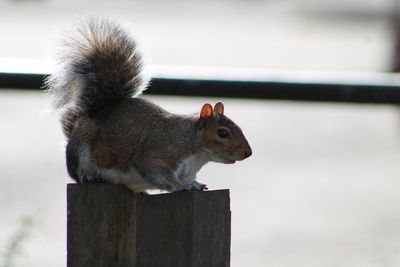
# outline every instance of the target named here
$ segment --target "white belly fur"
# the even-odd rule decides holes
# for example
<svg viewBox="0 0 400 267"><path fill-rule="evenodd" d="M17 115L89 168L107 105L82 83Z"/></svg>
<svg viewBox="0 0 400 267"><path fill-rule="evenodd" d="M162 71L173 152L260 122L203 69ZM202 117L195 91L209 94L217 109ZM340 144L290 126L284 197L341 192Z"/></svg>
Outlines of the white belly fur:
<svg viewBox="0 0 400 267"><path fill-rule="evenodd" d="M80 160L80 167L78 171L80 175L85 174L90 180L90 176L98 176L102 177L111 183L123 184L135 192L142 192L146 190L156 189L156 187L144 180L142 176L133 168L127 171L122 171L115 169L105 169L97 167L95 163L91 160L89 147L85 145L81 147ZM193 154L185 158L178 166L174 172L176 176L183 184L188 185L192 183L196 178L197 173L209 160L206 154L202 153Z"/></svg>
<svg viewBox="0 0 400 267"><path fill-rule="evenodd" d="M183 184L189 184L195 180L197 172L199 171L204 164L208 162L208 158L206 155L202 154L198 153L200 154L193 154L187 157L179 164L174 173L180 180Z"/></svg>
<svg viewBox="0 0 400 267"><path fill-rule="evenodd" d="M123 184L135 192L142 192L151 189L155 189L155 186L145 181L136 169L132 167L127 171L121 171L117 169L113 168L107 169L103 168L99 168L91 159L90 150L88 145L82 145L80 153L80 163L78 171L79 176L86 176L89 180L93 177L101 177L108 182L116 184Z"/></svg>

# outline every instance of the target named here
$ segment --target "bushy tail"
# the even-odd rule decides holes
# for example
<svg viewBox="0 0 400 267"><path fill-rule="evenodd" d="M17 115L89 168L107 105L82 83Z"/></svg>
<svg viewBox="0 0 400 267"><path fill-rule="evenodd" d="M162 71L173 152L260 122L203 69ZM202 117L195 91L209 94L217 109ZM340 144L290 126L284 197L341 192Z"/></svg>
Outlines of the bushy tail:
<svg viewBox="0 0 400 267"><path fill-rule="evenodd" d="M145 89L147 82L142 73L143 60L134 40L118 25L107 20L91 19L83 23L75 36L69 37L62 48L59 63L59 69L46 80L47 90L53 95L56 108L65 108L62 120L64 133L69 138L76 122L83 115L91 115L108 105L123 99L138 95Z"/></svg>

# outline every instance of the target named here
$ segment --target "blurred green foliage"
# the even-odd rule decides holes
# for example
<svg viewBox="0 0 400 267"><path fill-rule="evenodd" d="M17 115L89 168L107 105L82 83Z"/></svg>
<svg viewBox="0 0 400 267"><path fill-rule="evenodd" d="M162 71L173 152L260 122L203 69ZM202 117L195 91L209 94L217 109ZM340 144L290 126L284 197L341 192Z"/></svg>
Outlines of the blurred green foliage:
<svg viewBox="0 0 400 267"><path fill-rule="evenodd" d="M0 267L16 267L16 260L23 255L23 246L24 242L28 239L31 233L34 222L33 218L30 216L25 216L21 218L18 228L15 231L9 238L5 246L2 250L2 256L3 260L0 264Z"/></svg>

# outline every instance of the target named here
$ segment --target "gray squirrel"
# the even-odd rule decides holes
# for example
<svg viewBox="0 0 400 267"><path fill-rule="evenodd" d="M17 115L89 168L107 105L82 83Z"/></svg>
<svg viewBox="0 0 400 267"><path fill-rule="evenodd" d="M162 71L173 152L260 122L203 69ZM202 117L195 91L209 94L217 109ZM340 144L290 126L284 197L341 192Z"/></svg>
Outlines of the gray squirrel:
<svg viewBox="0 0 400 267"><path fill-rule="evenodd" d="M208 162L233 163L251 156L252 150L241 130L234 122L224 115L224 105L219 101L213 108L209 103L204 104L199 113L194 115L180 115L172 114L151 102L139 96L148 84L143 74L143 61L135 41L117 24L107 20L91 19L82 24L75 37L71 37L65 41L59 63L60 69L49 76L46 82L47 89L53 96L56 107L62 109L61 121L64 133L68 141L66 149L66 162L69 175L78 183L106 182L125 185L134 192L145 192L152 189L159 189L171 192L186 190L206 190L207 186L196 181L196 175L200 168Z"/></svg>

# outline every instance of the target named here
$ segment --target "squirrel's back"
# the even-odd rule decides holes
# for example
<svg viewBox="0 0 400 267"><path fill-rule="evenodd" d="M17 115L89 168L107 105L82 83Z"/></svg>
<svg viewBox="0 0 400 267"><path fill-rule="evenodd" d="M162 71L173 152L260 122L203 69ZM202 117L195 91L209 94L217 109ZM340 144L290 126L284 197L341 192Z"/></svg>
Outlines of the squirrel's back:
<svg viewBox="0 0 400 267"><path fill-rule="evenodd" d="M107 106L127 98L138 95L146 88L147 81L142 73L143 63L142 57L134 40L130 38L129 34L117 24L109 21L92 18L86 22L82 22L76 36L71 36L65 41L61 51L58 64L60 69L50 76L46 82L48 91L54 95L56 108L65 108L62 119L64 133L69 138L75 125L79 118L85 115L90 116Z"/></svg>

